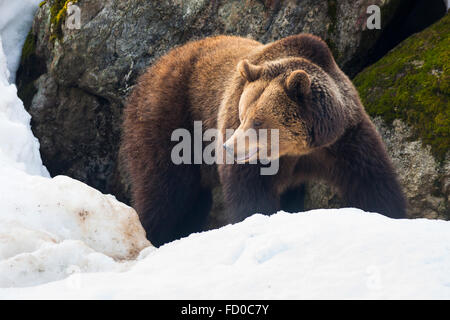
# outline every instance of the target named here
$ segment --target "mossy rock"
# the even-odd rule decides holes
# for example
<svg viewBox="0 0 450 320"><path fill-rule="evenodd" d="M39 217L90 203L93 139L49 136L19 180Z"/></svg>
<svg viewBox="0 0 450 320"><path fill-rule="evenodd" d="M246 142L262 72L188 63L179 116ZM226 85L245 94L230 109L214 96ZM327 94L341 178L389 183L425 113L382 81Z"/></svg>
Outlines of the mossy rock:
<svg viewBox="0 0 450 320"><path fill-rule="evenodd" d="M22 64L28 60L35 52L36 48L36 36L32 33L31 29L27 36L22 49L21 60L21 64Z"/></svg>
<svg viewBox="0 0 450 320"><path fill-rule="evenodd" d="M62 39L63 34L62 31L62 24L64 23L67 13L67 7L69 3L75 4L79 0L55 0L51 3L50 10L50 16L51 22L52 34L50 38L52 40L58 39ZM43 5L47 2L42 2L41 5Z"/></svg>
<svg viewBox="0 0 450 320"><path fill-rule="evenodd" d="M31 29L26 38L22 51L21 58L21 62L17 72L17 77L16 84L18 88L18 96L23 101L26 108L30 107L33 96L38 92L33 82L46 71L45 62L36 55L36 44L37 38Z"/></svg>
<svg viewBox="0 0 450 320"><path fill-rule="evenodd" d="M401 43L380 60L364 70L355 77L353 81L359 92L363 103L368 113L373 117L382 117L389 125L396 119L401 119L414 128L415 134L426 144L431 146L432 153L439 160L443 160L450 147L450 106L449 102L450 92L450 39L449 35L450 25L450 15L446 14L442 19L423 31L412 36Z"/></svg>

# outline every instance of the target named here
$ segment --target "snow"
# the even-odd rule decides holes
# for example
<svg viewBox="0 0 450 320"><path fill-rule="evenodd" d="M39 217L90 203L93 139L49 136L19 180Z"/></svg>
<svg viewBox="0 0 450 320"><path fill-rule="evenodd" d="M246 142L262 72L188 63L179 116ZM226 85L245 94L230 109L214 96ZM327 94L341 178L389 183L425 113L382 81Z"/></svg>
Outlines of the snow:
<svg viewBox="0 0 450 320"><path fill-rule="evenodd" d="M47 169L43 167L39 152L39 143L32 133L30 125L30 116L25 110L22 102L17 96L17 90L15 84L10 84L8 80L9 72L7 68L6 59L2 46L2 39L0 36L0 119L0 167L4 169L10 167L27 172L28 174L37 175L48 176Z"/></svg>
<svg viewBox="0 0 450 320"><path fill-rule="evenodd" d="M198 233L158 248L144 249L136 262L120 272L81 273L77 272L62 280L34 287L0 289L0 298L25 299L35 298L54 299L242 299L330 299L334 298L349 299L450 299L450 222L424 219L410 220L394 220L374 213L348 208L344 209L324 209L295 214L281 212L270 217L257 214L240 223L204 233Z"/></svg>
<svg viewBox="0 0 450 320"><path fill-rule="evenodd" d="M450 222L424 219L397 220L351 208L318 210L294 214L280 212L270 217L256 214L237 224L206 232L194 234L156 249L147 241L135 211L110 195L106 195L80 182L64 176L50 177L40 158L38 141L32 134L29 117L17 95L17 90L10 75L15 73L20 55L20 49L31 23L31 16L39 1L0 1L0 299L117 299L121 298L188 299L309 299L319 298L394 299L400 298L421 299L450 299Z"/></svg>
<svg viewBox="0 0 450 320"><path fill-rule="evenodd" d="M117 201L113 196L104 195L80 182L64 176L58 176L52 179L30 175L17 171L12 174L0 169L1 184L0 191L0 287L33 285L66 277L68 270L75 266L81 270L89 272L122 268L122 264L113 261L134 258L141 250L150 245L145 237L145 233L133 209ZM8 180L3 181L6 175Z"/></svg>

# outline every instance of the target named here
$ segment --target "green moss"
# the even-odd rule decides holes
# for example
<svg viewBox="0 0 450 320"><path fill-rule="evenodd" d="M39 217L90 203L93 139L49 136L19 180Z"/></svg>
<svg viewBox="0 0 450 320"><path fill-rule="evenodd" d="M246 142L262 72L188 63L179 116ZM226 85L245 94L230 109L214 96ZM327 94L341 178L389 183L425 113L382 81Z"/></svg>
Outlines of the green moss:
<svg viewBox="0 0 450 320"><path fill-rule="evenodd" d="M41 7L46 4L47 1L45 0L41 2L40 1L39 7Z"/></svg>
<svg viewBox="0 0 450 320"><path fill-rule="evenodd" d="M360 94L363 103L368 113L372 116L381 116L386 122L391 123L395 119L401 119L413 127L416 133L424 143L430 145L433 153L438 159L442 159L450 148L450 57L450 38L447 33L450 28L450 15L448 14L439 21L425 30L408 38L377 62L364 70L354 78L354 83Z"/></svg>
<svg viewBox="0 0 450 320"><path fill-rule="evenodd" d="M32 30L30 30L23 45L21 58L20 65L17 72L17 79L16 84L18 88L18 94L22 101L23 101L26 108L31 105L31 101L33 97L37 90L34 85L34 81L44 72L45 66L45 62L38 58L36 54L36 46L37 38L34 34Z"/></svg>
<svg viewBox="0 0 450 320"><path fill-rule="evenodd" d="M32 31L30 30L27 36L22 49L21 61L22 65L30 56L34 54L36 47L36 38Z"/></svg>
<svg viewBox="0 0 450 320"><path fill-rule="evenodd" d="M70 2L73 3L77 3L77 0L55 0L50 8L50 14L52 33L49 40L62 39L62 24L64 23L67 13L67 6Z"/></svg>

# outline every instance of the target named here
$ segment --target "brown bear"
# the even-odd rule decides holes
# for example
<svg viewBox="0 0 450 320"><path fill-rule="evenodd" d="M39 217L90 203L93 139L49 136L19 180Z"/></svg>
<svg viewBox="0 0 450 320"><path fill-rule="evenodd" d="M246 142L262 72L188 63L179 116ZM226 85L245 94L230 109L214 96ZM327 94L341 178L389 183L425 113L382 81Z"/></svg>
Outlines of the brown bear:
<svg viewBox="0 0 450 320"><path fill-rule="evenodd" d="M188 43L171 51L161 58L140 77L128 101L124 114L121 156L129 174L133 202L150 241L156 246L204 229L212 201L211 190L220 183L228 222L232 223L240 221L254 213L271 214L283 209L281 198L283 194L300 187L307 180L323 180L337 188L347 205L397 218L404 217L406 204L393 167L380 137L361 104L357 91L344 73L339 69L327 45L317 36L302 34L292 36L264 45L254 40L230 36L219 36ZM261 175L260 169L264 164L235 163L209 164L195 162L176 164L172 161L171 152L177 142L172 140L173 131L181 127L193 133L194 121L202 121L202 131L217 127L223 137L217 141L218 148L234 143L235 135L226 141L225 129L278 129L279 135L278 157L279 169L275 175Z"/></svg>

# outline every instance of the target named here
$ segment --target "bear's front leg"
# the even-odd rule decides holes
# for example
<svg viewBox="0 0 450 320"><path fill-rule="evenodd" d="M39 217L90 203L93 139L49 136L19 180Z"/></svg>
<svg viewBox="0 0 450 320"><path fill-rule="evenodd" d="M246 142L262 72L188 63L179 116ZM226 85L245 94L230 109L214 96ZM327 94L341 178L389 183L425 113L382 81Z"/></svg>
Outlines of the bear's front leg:
<svg viewBox="0 0 450 320"><path fill-rule="evenodd" d="M346 201L348 206L360 208L366 211L377 212L392 218L401 218L405 216L406 212L406 202L394 169L380 137L374 126L369 119L365 119L356 127L348 130L340 140L328 149L335 157L335 164L331 171L332 181L337 185Z"/></svg>
<svg viewBox="0 0 450 320"><path fill-rule="evenodd" d="M274 176L262 175L260 171L261 166L256 164L223 164L219 165L219 172L227 215L228 223L236 223L241 221L253 214L258 213L269 215L280 210L280 199L275 190Z"/></svg>

